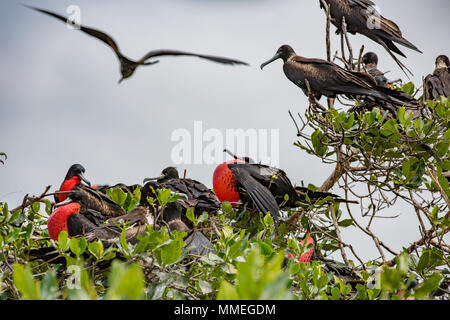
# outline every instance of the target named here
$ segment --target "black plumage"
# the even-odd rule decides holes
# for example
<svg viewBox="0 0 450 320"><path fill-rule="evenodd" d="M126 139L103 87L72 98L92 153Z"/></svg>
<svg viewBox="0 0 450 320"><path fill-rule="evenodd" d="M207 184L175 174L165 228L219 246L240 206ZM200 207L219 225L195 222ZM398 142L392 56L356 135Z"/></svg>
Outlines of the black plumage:
<svg viewBox="0 0 450 320"><path fill-rule="evenodd" d="M445 55L441 55L436 58L435 69L433 73L428 75L425 79L424 87L424 91L425 99L430 100L438 100L440 96L450 97L450 65L449 58Z"/></svg>
<svg viewBox="0 0 450 320"><path fill-rule="evenodd" d="M383 72L381 72L378 68L378 58L376 54L372 52L368 52L362 57L362 61L364 65L364 67L368 74L370 74L375 80L378 86L385 87L389 86L388 85L388 80L385 76Z"/></svg>
<svg viewBox="0 0 450 320"><path fill-rule="evenodd" d="M85 188L75 187L68 195L68 199L63 202L59 203L58 208L72 202L80 203L80 211L70 216L67 221L67 224L70 236L74 236L91 232L98 227L103 226L104 222L111 218L115 218L126 215L120 206L104 194L89 188Z"/></svg>
<svg viewBox="0 0 450 320"><path fill-rule="evenodd" d="M242 202L248 202L250 198L260 212L271 212L275 222L278 223L279 217L279 208L294 208L306 204L308 198L313 203L331 196L333 202L342 202L357 203L357 202L345 200L334 194L325 192L316 192L304 187L294 187L290 180L284 171L278 168L256 163L228 163L228 167L236 178L238 191L243 189L245 192L239 192L239 197Z"/></svg>
<svg viewBox="0 0 450 320"><path fill-rule="evenodd" d="M409 105L415 101L414 99L405 93L378 86L374 78L367 73L351 71L346 70L335 64L326 60L301 57L288 45L283 45L278 50L274 57L261 65L261 70L267 65L278 59L282 59L284 62L283 69L286 76L289 80L302 89L306 96L308 93L306 81L308 81L311 89L311 93L319 100L323 95L329 98L329 106L331 107L336 95L341 94L351 97L360 96L367 96L382 102L387 102L397 106Z"/></svg>
<svg viewBox="0 0 450 320"><path fill-rule="evenodd" d="M210 212L220 209L221 204L214 192L199 181L187 178L180 178L177 169L173 167L168 167L163 170L160 176L153 178L148 178L144 179L144 186L142 189L142 194L141 199L145 204L147 196L154 196L151 187L156 191L156 189L168 189L180 194L185 195L184 202L186 208L192 207L196 213L200 214L204 211Z"/></svg>
<svg viewBox="0 0 450 320"><path fill-rule="evenodd" d="M168 224L170 231L178 231L187 232L187 236L184 238L185 246L190 253L197 255L205 255L214 252L214 248L211 242L198 230L194 229L190 229L182 220L182 216L183 208L179 201L169 203L164 209L163 216L164 221Z"/></svg>
<svg viewBox="0 0 450 320"><path fill-rule="evenodd" d="M119 81L119 83L125 79L131 77L137 67L151 65L156 63L159 61L148 61L149 59L162 56L192 56L227 65L249 65L246 63L239 60L222 57L199 54L175 50L154 50L147 53L140 59L136 61L129 58L122 54L117 44L111 36L103 32L83 25L79 25L79 30L103 42L113 49L119 60L122 77ZM29 8L51 16L65 23L68 23L68 18L50 11L26 5Z"/></svg>
<svg viewBox="0 0 450 320"><path fill-rule="evenodd" d="M347 26L347 31L352 34L358 33L364 35L384 47L391 56L403 71L407 70L412 74L406 67L393 53L406 57L404 53L396 46L396 43L416 51L422 53L417 47L403 37L401 30L395 22L386 18L379 13L374 2L367 0L324 0L330 9L331 22L335 25L337 29L336 33L343 33L342 26L343 17L345 17L345 22ZM321 0L320 0L320 8L326 9Z"/></svg>

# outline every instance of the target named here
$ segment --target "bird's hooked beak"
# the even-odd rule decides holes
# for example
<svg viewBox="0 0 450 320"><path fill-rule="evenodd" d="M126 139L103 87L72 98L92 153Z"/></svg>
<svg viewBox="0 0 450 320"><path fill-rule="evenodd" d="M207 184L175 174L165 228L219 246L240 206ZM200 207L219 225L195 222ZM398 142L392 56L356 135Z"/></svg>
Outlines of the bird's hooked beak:
<svg viewBox="0 0 450 320"><path fill-rule="evenodd" d="M91 187L91 185L90 181L89 181L84 177L83 173L79 173L77 176L90 187Z"/></svg>
<svg viewBox="0 0 450 320"><path fill-rule="evenodd" d="M162 174L156 177L150 178L146 178L143 180L143 184L147 183L145 182L153 181L157 181L157 180L165 178L165 175L161 173Z"/></svg>
<svg viewBox="0 0 450 320"><path fill-rule="evenodd" d="M73 202L73 200L71 198L67 197L64 201L54 204L54 208L56 209L57 208L68 204Z"/></svg>
<svg viewBox="0 0 450 320"><path fill-rule="evenodd" d="M276 61L276 60L281 58L281 54L279 53L277 53L276 55L269 60L260 65L260 67L262 71L264 67L273 62Z"/></svg>
<svg viewBox="0 0 450 320"><path fill-rule="evenodd" d="M124 77L122 77L118 82L118 84L122 84L121 83L124 79Z"/></svg>

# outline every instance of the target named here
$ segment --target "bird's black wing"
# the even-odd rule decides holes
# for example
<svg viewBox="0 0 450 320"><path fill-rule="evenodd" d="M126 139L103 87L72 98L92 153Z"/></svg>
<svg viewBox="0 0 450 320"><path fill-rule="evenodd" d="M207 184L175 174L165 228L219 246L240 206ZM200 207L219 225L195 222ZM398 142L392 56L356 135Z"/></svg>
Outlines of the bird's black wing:
<svg viewBox="0 0 450 320"><path fill-rule="evenodd" d="M208 60L219 63L231 65L248 65L247 63L239 60L222 57L206 55L198 54L187 52L175 50L155 50L148 53L137 62L139 64L144 64L146 60L154 57L163 56L193 56Z"/></svg>
<svg viewBox="0 0 450 320"><path fill-rule="evenodd" d="M118 46L111 36L101 31L88 27L81 25L79 25L80 30L87 34L100 40L112 48L119 58L124 58L120 51ZM68 18L53 12L47 10L25 5L26 7L54 17L60 20L65 23L69 22L68 21Z"/></svg>
<svg viewBox="0 0 450 320"><path fill-rule="evenodd" d="M105 194L96 190L87 187L79 188L81 187L76 187L69 193L69 197L73 200L80 201L86 209L91 209L101 213L103 215L109 217L115 217L120 216L126 214L120 206Z"/></svg>
<svg viewBox="0 0 450 320"><path fill-rule="evenodd" d="M323 90L333 91L340 94L369 96L383 100L393 104L402 106L406 105L414 99L408 95L400 94L394 90L378 86L374 78L370 75L364 72L348 71L333 63L319 59L310 59L299 56L295 56L292 60L298 63L302 63L304 68L306 67L310 69L309 72L313 77L309 80L313 90L315 78L319 79L318 81Z"/></svg>
<svg viewBox="0 0 450 320"><path fill-rule="evenodd" d="M448 69L441 69L436 70L432 75L428 75L425 80L425 98L431 100L436 100L441 96L450 97L450 73Z"/></svg>
<svg viewBox="0 0 450 320"><path fill-rule="evenodd" d="M375 3L369 0L349 0L349 5L352 6L357 6L362 8L367 9L371 6L375 6Z"/></svg>
<svg viewBox="0 0 450 320"><path fill-rule="evenodd" d="M264 213L270 212L273 217L276 224L278 224L279 218L279 208L277 203L274 197L271 193L268 188L264 186L253 177L245 168L245 164L229 164L228 166L235 176L238 182L247 192L252 200L255 204L258 210Z"/></svg>

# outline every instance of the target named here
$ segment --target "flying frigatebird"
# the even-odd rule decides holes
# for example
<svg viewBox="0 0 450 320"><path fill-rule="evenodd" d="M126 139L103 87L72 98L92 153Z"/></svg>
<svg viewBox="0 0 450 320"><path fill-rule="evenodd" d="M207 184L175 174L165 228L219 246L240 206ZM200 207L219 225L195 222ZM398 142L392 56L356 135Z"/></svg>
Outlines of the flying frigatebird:
<svg viewBox="0 0 450 320"><path fill-rule="evenodd" d="M131 77L135 71L137 67L151 65L156 63L159 61L147 61L152 58L163 56L192 56L223 64L232 65L248 65L247 63L239 60L222 57L199 54L175 50L166 50L166 49L150 51L140 59L136 61L128 58L121 53L117 44L112 37L102 31L81 25L79 25L79 30L89 35L98 39L106 44L113 49L119 60L122 77L119 81L120 84L125 79ZM29 8L54 17L68 24L68 18L50 11L26 5L24 6Z"/></svg>
<svg viewBox="0 0 450 320"><path fill-rule="evenodd" d="M370 0L320 0L320 7L326 10L322 1L326 2L330 10L331 22L335 25L337 29L336 33L343 33L342 23L344 16L348 32L352 34L358 33L364 35L374 41L383 46L399 66L406 75L405 68L412 76L412 74L407 68L394 54L395 53L401 56L406 57L404 53L394 44L394 42L416 51L422 53L417 47L403 37L402 33L397 24L381 15L377 9L375 3Z"/></svg>
<svg viewBox="0 0 450 320"><path fill-rule="evenodd" d="M450 97L450 65L449 58L445 55L441 55L436 58L435 67L433 74L429 74L425 79L424 88L425 99L430 100L438 100L440 96Z"/></svg>
<svg viewBox="0 0 450 320"><path fill-rule="evenodd" d="M315 192L304 187L294 187L284 171L278 168L273 167L257 163L250 163L235 156L235 159L223 163L216 168L213 177L213 189L220 201L227 201L234 205L239 201L245 202L252 201L257 209L263 213L270 212L276 224L279 222L280 208L288 207L293 208L297 207L302 203L306 203L308 198L313 202L331 197L333 202L341 202L358 203L353 201L349 201L342 199L338 196L327 192Z"/></svg>
<svg viewBox="0 0 450 320"><path fill-rule="evenodd" d="M331 62L324 60L307 58L297 55L290 45L284 45L279 48L274 57L261 65L261 70L267 65L278 59L282 59L284 62L283 69L286 76L289 80L302 89L306 96L308 93L306 81L308 81L311 89L311 93L319 100L322 95L329 97L328 102L329 107L333 106L336 95L341 94L353 97L356 96L367 96L399 106L407 105L415 99L404 93L378 86L374 78L370 75L366 73L346 70Z"/></svg>

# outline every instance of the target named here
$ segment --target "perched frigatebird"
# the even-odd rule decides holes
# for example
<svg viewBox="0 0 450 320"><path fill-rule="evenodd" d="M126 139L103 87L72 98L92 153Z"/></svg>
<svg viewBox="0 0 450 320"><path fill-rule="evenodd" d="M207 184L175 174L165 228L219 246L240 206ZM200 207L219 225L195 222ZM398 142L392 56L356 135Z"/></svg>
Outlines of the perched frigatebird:
<svg viewBox="0 0 450 320"><path fill-rule="evenodd" d="M186 196L185 202L187 207L192 207L196 213L200 214L204 211L214 211L220 209L221 205L219 200L212 190L207 187L201 182L187 178L180 178L177 168L172 167L166 167L158 177L144 179L144 186L142 189L141 201L146 201L147 196L153 196L153 192L150 187L152 187L156 192L156 189L169 189L174 192L182 194Z"/></svg>
<svg viewBox="0 0 450 320"><path fill-rule="evenodd" d="M245 62L224 57L213 56L193 53L175 50L166 50L166 49L150 51L140 59L136 61L128 58L121 53L118 46L111 36L101 31L81 25L79 25L79 30L89 35L98 39L106 44L113 49L119 60L122 77L119 81L120 84L125 79L131 77L137 67L151 65L159 62L158 60L152 61L148 61L149 59L162 56L192 56L227 65L249 65ZM65 23L68 23L68 18L53 12L47 10L25 5L26 7L54 17Z"/></svg>
<svg viewBox="0 0 450 320"><path fill-rule="evenodd" d="M295 259L296 264L297 263L303 263L308 264L311 260L315 251L315 240L311 233L310 228L308 228L306 233L304 237L299 244L302 248L302 253L296 254L290 253L292 252L287 252L286 258L289 259Z"/></svg>
<svg viewBox="0 0 450 320"><path fill-rule="evenodd" d="M386 74L382 72L377 68L378 66L378 57L375 53L371 52L367 52L362 58L362 61L364 65L365 69L375 80L378 86L385 87L389 86L388 85L388 79L383 75Z"/></svg>
<svg viewBox="0 0 450 320"><path fill-rule="evenodd" d="M353 97L356 96L367 96L399 106L407 105L415 99L403 93L383 87L377 85L373 77L366 73L346 70L331 62L320 59L314 59L302 57L296 54L290 45L284 45L279 48L274 57L261 65L261 69L278 59L282 59L284 62L283 69L286 76L289 80L302 89L306 96L308 93L306 81L308 81L311 89L311 93L319 100L322 95L329 97L328 102L329 107L333 106L336 95L341 94Z"/></svg>
<svg viewBox="0 0 450 320"><path fill-rule="evenodd" d="M105 246L109 246L111 240L116 239L121 236L123 230L119 225L124 224L129 225L125 232L125 237L128 242L135 244L139 242L138 235L145 235L147 226L151 226L157 231L162 226L155 223L153 211L147 206L138 206L126 214L112 201L104 197L102 193L89 189L77 189L70 193L67 200L54 211L48 221L48 229L51 239L57 240L60 232L64 230L71 236L84 236L87 242L102 241ZM214 251L214 247L208 239L198 230L190 230L181 220L182 206L177 202L171 202L164 208L163 217L168 226L170 231L188 232L185 238L185 246L191 254L204 255ZM59 252L52 247L48 248L33 249L30 254L35 258L54 263L65 263L65 259L58 259Z"/></svg>
<svg viewBox="0 0 450 320"><path fill-rule="evenodd" d="M309 227L303 239L299 243L302 248L303 253L295 254L287 252L285 259L285 264L287 264L287 260L294 259L295 263L303 263L307 264L313 261L318 261L323 263L323 267L326 274L331 273L345 282L350 284L354 287L357 283L363 284L365 283L361 277L351 268L344 264L330 259L325 258L316 252L316 241L314 237L311 232Z"/></svg>
<svg viewBox="0 0 450 320"><path fill-rule="evenodd" d="M335 202L344 202L357 203L339 198L339 196L324 192L316 192L303 187L294 187L284 171L280 169L261 164L254 163L250 163L236 157L235 159L223 163L216 168L213 177L213 189L220 201L227 201L235 205L238 201L247 202L251 200L259 211L263 213L270 212L273 217L276 224L279 222L279 208L287 207L294 208L299 206L299 203L305 203L308 198L312 201L324 199L331 196Z"/></svg>
<svg viewBox="0 0 450 320"><path fill-rule="evenodd" d="M90 182L84 177L85 169L82 165L78 164L73 164L69 169L58 191L63 193L58 193L54 195L55 203L58 203L65 200L69 191L71 191L75 186L79 186L83 180L90 187Z"/></svg>
<svg viewBox="0 0 450 320"><path fill-rule="evenodd" d="M68 232L69 236L74 236L90 232L96 228L102 226L105 221L113 217L118 217L126 214L121 207L104 194L89 188L80 188L76 187L68 194L66 199L58 204L56 208L49 217L47 225L49 234L52 239L56 240L60 232L64 230Z"/></svg>
<svg viewBox="0 0 450 320"><path fill-rule="evenodd" d="M450 65L449 58L445 55L441 55L436 58L435 65L435 69L433 73L428 75L425 79L424 89L425 99L430 100L438 100L440 96L450 97Z"/></svg>
<svg viewBox="0 0 450 320"><path fill-rule="evenodd" d="M394 42L416 51L422 53L417 47L403 37L400 29L397 24L381 15L376 8L375 3L370 0L325 0L330 10L331 22L336 26L338 34L343 32L342 24L344 16L347 28L347 32L354 34L358 33L364 35L383 46L403 71L407 70L412 74L406 67L394 54L395 53L401 56L406 57L394 43ZM321 8L326 9L322 2L324 0L319 0Z"/></svg>
<svg viewBox="0 0 450 320"><path fill-rule="evenodd" d="M214 252L214 248L211 242L199 231L195 229L190 229L182 220L183 205L178 201L168 203L163 212L163 219L168 225L170 231L176 230L177 231L187 232L187 235L184 240L185 246L189 251L191 253L198 255L206 255L207 253Z"/></svg>

